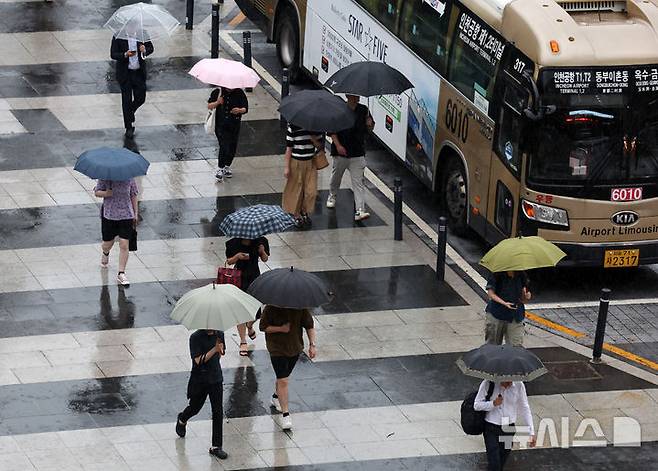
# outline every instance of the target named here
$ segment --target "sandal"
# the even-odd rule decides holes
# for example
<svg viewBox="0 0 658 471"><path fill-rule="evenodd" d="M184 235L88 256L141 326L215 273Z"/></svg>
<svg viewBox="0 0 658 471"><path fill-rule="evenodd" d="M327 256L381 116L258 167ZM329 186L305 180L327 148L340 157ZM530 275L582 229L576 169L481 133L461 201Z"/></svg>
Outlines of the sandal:
<svg viewBox="0 0 658 471"><path fill-rule="evenodd" d="M241 344L240 342L240 348L239 355L242 356L248 356L249 352L247 347L247 343L246 342L242 342ZM244 345L244 349L243 347Z"/></svg>
<svg viewBox="0 0 658 471"><path fill-rule="evenodd" d="M257 335L256 331L252 328L249 328L247 334L248 332L248 335L251 340L255 340L257 336Z"/></svg>

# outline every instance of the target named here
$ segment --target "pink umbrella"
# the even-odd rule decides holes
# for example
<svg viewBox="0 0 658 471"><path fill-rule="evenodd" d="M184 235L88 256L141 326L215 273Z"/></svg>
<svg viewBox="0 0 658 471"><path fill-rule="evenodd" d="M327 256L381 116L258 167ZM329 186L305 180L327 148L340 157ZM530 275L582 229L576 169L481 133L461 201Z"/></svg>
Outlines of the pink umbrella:
<svg viewBox="0 0 658 471"><path fill-rule="evenodd" d="M188 73L201 81L208 84L225 87L230 89L245 88L252 88L256 86L260 80L258 74L251 69L240 62L223 59L202 59L194 65Z"/></svg>

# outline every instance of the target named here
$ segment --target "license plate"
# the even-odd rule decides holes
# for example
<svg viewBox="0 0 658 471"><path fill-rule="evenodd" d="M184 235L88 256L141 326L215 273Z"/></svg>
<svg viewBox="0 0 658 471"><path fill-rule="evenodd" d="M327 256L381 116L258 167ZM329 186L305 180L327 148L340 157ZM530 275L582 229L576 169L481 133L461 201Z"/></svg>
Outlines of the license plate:
<svg viewBox="0 0 658 471"><path fill-rule="evenodd" d="M643 195L643 191L642 187L635 187L633 188L615 188L611 190L611 201L633 201L642 200Z"/></svg>
<svg viewBox="0 0 658 471"><path fill-rule="evenodd" d="M626 249L622 250L605 250L604 265L605 268L623 267L634 267L639 265L639 249Z"/></svg>

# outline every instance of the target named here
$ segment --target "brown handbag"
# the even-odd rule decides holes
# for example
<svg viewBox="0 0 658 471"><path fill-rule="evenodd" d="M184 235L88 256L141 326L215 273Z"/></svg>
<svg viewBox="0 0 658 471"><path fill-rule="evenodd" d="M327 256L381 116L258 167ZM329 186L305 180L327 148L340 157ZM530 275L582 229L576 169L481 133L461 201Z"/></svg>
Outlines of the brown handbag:
<svg viewBox="0 0 658 471"><path fill-rule="evenodd" d="M324 149L322 149L315 153L313 157L313 161L317 169L317 170L321 170L329 166L329 163Z"/></svg>

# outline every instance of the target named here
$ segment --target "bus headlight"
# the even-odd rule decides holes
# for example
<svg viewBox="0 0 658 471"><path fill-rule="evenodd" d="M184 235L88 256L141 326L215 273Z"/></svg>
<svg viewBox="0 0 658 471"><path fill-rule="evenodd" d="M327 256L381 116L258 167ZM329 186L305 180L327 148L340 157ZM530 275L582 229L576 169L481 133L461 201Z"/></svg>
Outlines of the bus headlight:
<svg viewBox="0 0 658 471"><path fill-rule="evenodd" d="M528 219L544 223L565 226L569 226L569 223L567 211L562 209L543 205L523 200L522 201L522 205L523 213Z"/></svg>

